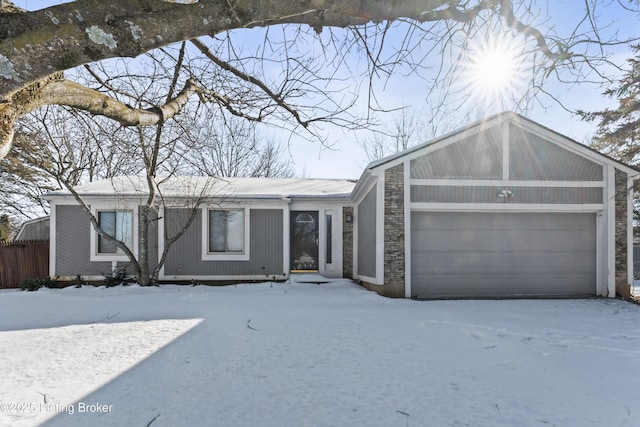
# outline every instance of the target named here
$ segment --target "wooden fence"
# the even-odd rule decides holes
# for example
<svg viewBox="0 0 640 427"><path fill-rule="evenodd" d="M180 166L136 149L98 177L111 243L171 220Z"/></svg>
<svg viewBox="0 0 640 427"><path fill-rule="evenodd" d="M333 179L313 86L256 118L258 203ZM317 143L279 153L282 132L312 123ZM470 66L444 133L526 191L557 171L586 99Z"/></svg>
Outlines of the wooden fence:
<svg viewBox="0 0 640 427"><path fill-rule="evenodd" d="M41 240L37 241L26 241L0 242L0 288L20 288L22 281L28 278L43 278L49 276L49 240Z"/></svg>

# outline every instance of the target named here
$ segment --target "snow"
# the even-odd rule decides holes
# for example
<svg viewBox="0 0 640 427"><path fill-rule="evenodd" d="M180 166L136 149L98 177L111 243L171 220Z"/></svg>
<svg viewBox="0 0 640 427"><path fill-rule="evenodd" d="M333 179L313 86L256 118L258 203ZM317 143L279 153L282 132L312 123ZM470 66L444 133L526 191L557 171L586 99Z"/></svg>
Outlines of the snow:
<svg viewBox="0 0 640 427"><path fill-rule="evenodd" d="M198 197L202 195L217 197L271 199L282 200L290 197L335 198L348 198L357 183L353 180L298 178L233 177L229 178L216 178L197 176L175 176L164 180L160 186L165 197ZM82 196L103 197L111 197L115 194L134 196L146 195L148 191L148 184L144 176L117 176L112 178L92 182L76 187L77 192ZM60 197L69 197L70 193L66 188L48 193L46 198L53 199Z"/></svg>
<svg viewBox="0 0 640 427"><path fill-rule="evenodd" d="M221 287L185 286L44 289L36 292L0 291L0 426L146 426L208 425L215 426L467 426L604 426L640 426L640 306L619 300L601 299L571 300L420 301L383 298L343 279L323 283L265 283Z"/></svg>

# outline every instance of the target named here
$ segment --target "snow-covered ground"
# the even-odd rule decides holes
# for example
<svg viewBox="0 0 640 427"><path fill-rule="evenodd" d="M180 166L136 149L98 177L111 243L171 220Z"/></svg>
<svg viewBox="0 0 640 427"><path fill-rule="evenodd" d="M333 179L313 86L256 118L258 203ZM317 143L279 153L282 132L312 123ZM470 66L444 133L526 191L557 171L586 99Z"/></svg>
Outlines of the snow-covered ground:
<svg viewBox="0 0 640 427"><path fill-rule="evenodd" d="M9 426L255 426L640 426L640 306L617 300L600 299L582 300L451 301L419 302L384 298L344 280L325 284L302 283L237 285L225 287L185 286L45 289L37 292L0 291L0 425Z"/></svg>

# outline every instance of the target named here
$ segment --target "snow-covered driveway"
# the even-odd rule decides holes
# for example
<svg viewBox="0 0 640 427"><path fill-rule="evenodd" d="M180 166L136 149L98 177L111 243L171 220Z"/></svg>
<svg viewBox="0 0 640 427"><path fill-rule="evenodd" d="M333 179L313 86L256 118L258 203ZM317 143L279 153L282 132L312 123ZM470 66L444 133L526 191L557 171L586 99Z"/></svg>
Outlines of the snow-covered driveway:
<svg viewBox="0 0 640 427"><path fill-rule="evenodd" d="M0 292L0 426L103 426L273 426L640 426L640 306L616 300L416 301L386 299L346 281L320 285L296 283L243 285L224 287L163 286L159 288L122 287Z"/></svg>

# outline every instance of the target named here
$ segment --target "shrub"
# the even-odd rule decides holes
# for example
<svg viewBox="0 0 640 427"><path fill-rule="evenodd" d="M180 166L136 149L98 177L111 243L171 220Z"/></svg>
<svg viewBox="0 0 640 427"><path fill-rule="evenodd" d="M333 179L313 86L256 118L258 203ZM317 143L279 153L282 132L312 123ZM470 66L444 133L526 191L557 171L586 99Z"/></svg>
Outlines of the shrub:
<svg viewBox="0 0 640 427"><path fill-rule="evenodd" d="M129 277L124 269L118 269L110 274L105 276L104 283L105 287L109 288L110 287L114 287L120 285L127 285L132 282L132 279Z"/></svg>
<svg viewBox="0 0 640 427"><path fill-rule="evenodd" d="M56 287L56 282L47 277L44 278L30 278L24 279L21 283L21 289L29 291L35 291L43 287L52 288Z"/></svg>

